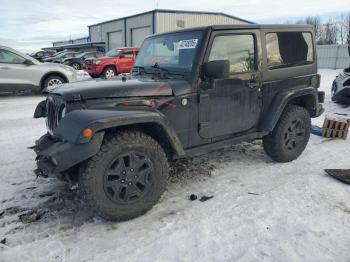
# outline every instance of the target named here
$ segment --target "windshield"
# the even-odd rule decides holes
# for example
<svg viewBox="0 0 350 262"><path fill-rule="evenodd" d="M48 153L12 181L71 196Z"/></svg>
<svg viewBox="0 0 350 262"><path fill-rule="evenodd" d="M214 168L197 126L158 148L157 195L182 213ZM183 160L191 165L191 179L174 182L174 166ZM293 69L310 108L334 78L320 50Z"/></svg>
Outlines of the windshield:
<svg viewBox="0 0 350 262"><path fill-rule="evenodd" d="M106 56L110 57L114 57L118 56L121 51L120 49L113 49L115 50L111 50L106 53Z"/></svg>
<svg viewBox="0 0 350 262"><path fill-rule="evenodd" d="M79 58L86 57L92 54L93 53L81 53L79 54L78 54L74 57Z"/></svg>
<svg viewBox="0 0 350 262"><path fill-rule="evenodd" d="M70 53L62 53L60 54L55 56L55 58L61 58L67 55L68 54Z"/></svg>
<svg viewBox="0 0 350 262"><path fill-rule="evenodd" d="M146 67L144 66L152 66L156 65L163 68L173 69L177 69L188 72L192 70L193 62L199 46L203 33L202 31L192 31L188 32L181 32L157 36L145 39L140 50L134 66Z"/></svg>

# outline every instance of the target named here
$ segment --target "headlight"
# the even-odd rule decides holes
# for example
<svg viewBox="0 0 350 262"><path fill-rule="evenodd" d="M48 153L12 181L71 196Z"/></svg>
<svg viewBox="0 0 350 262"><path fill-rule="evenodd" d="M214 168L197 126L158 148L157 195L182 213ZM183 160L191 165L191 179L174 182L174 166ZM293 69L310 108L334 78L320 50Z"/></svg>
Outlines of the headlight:
<svg viewBox="0 0 350 262"><path fill-rule="evenodd" d="M97 65L101 63L101 61L99 60L95 60L94 59L93 64Z"/></svg>

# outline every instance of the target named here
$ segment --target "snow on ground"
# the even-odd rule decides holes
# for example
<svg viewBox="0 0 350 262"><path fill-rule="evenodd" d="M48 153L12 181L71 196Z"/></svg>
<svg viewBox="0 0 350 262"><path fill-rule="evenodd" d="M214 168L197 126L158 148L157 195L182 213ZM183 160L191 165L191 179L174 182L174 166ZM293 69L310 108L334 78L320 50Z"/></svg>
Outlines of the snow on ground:
<svg viewBox="0 0 350 262"><path fill-rule="evenodd" d="M45 132L45 121L32 119L33 110L42 97L0 97L0 241L6 238L6 242L0 245L0 261L201 261L350 261L350 187L326 175L324 168L349 168L350 140L332 140L312 135L306 150L300 158L290 163L274 163L264 153L260 141L232 146L193 158L178 161L172 165L168 188L161 200L152 210L143 216L127 222L119 223L106 222L92 214L75 193L73 189L54 179L35 178L31 172L35 168L34 153L26 148ZM330 85L338 71L322 69L322 88L326 93L325 112L350 114L350 108L337 105L330 101ZM18 216L32 211L42 219L31 223L22 223ZM187 200L191 193L215 197L205 202ZM314 124L322 125L324 116L313 120Z"/></svg>

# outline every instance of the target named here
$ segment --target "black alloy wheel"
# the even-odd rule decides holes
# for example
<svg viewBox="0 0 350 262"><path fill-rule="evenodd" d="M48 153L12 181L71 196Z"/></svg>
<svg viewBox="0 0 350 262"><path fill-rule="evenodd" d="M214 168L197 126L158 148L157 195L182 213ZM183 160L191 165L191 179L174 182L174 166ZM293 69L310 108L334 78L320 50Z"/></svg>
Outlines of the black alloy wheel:
<svg viewBox="0 0 350 262"><path fill-rule="evenodd" d="M104 189L106 194L109 198L112 201L119 204L126 204L134 202L145 196L152 189L154 177L153 172L153 164L149 158L140 152L134 151L130 151L114 160L104 175Z"/></svg>
<svg viewBox="0 0 350 262"><path fill-rule="evenodd" d="M304 123L302 119L298 118L299 119L292 120L290 124L286 129L283 138L285 149L290 151L293 150L301 144L299 143L303 143L305 136L305 127Z"/></svg>

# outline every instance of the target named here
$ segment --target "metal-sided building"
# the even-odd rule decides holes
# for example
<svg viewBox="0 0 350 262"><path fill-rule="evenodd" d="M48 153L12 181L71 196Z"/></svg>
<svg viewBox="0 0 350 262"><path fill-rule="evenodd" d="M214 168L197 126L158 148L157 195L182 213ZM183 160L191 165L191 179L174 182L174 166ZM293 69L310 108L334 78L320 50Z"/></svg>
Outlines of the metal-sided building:
<svg viewBox="0 0 350 262"><path fill-rule="evenodd" d="M151 11L117 19L111 20L88 26L90 39L91 42L105 42L105 47L106 51L116 47L127 46L140 47L140 46L145 38L150 35L178 29L200 26L223 24L251 24L252 22L233 16L224 13L208 12L202 12L182 11L172 10L156 9Z"/></svg>

